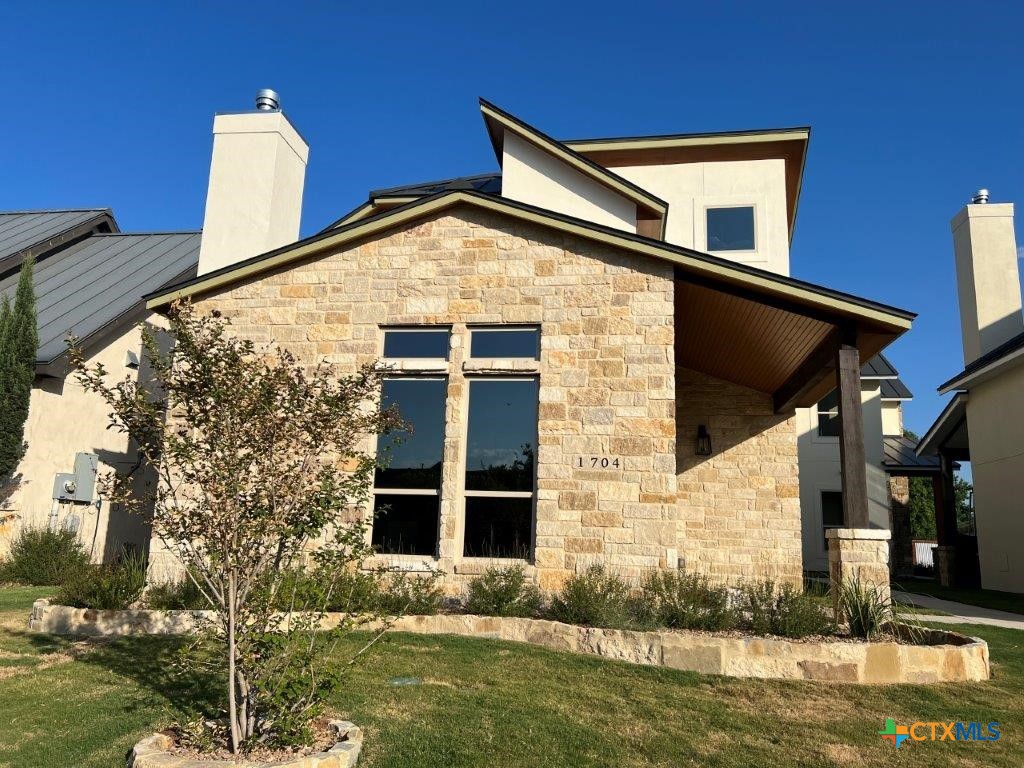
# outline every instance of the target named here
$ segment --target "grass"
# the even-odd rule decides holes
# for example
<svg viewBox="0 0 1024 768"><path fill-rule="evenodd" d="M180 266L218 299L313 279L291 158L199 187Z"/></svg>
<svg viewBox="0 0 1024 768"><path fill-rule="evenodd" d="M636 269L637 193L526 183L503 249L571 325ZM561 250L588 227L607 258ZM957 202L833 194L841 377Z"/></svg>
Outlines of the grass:
<svg viewBox="0 0 1024 768"><path fill-rule="evenodd" d="M906 580L900 583L894 583L892 587L911 593L927 595L946 600L987 608L1020 614L1024 614L1024 595L1013 593L993 590L946 587L934 581L918 580Z"/></svg>
<svg viewBox="0 0 1024 768"><path fill-rule="evenodd" d="M395 634L352 674L345 692L333 704L367 730L362 768L433 767L448 768L517 763L535 766L856 766L890 764L900 766L1018 766L1024 763L1024 631L972 626L961 629L990 641L995 678L985 684L871 687L832 684L728 679L626 664L499 641ZM165 665L180 641L158 638L127 638L111 642L79 641L28 634L23 629L29 608L38 591L0 592L0 765L24 768L63 765L94 767L119 765L136 739L182 715L189 702L207 698L211 691L195 681L175 679ZM1004 738L994 743L920 742L894 749L876 735L887 716L904 725L917 720L1000 720ZM387 681L397 677L421 677L421 685L393 686Z"/></svg>

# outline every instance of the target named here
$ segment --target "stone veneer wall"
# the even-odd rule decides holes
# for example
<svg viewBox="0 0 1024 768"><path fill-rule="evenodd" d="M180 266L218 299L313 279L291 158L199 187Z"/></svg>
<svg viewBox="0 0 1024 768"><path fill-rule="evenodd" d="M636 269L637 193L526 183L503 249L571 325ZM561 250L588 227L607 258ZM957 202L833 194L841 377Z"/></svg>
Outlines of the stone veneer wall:
<svg viewBox="0 0 1024 768"><path fill-rule="evenodd" d="M802 579L802 556L796 418L775 414L771 396L694 371L677 368L677 476L681 563L687 570L704 572L721 581L768 578L800 583ZM706 425L712 438L712 456L695 456L697 428L701 424Z"/></svg>
<svg viewBox="0 0 1024 768"><path fill-rule="evenodd" d="M259 343L276 341L306 362L325 357L345 371L380 357L383 325L452 325L441 502L440 560L434 564L459 582L480 571L480 564L461 559L462 523L461 491L465 432L468 324L540 324L541 330L539 429L535 566L539 584L553 589L575 570L597 560L628 576L656 567L674 567L678 533L675 471L673 273L671 265L465 207L394 231L387 235L250 280L196 302L201 311L217 308L233 320L234 331ZM622 468L597 471L575 465L591 456L619 457ZM164 565L152 573L170 574L165 554ZM486 370L503 370L499 360ZM423 557L391 561L423 562Z"/></svg>
<svg viewBox="0 0 1024 768"><path fill-rule="evenodd" d="M909 477L889 476L889 483L891 545L890 568L893 576L911 575L914 570L914 550L910 506Z"/></svg>

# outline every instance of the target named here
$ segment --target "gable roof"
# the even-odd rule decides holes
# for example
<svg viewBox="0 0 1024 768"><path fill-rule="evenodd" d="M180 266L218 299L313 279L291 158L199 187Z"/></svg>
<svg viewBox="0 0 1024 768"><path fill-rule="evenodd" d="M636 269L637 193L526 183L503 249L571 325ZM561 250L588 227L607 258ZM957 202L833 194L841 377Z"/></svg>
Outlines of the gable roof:
<svg viewBox="0 0 1024 768"><path fill-rule="evenodd" d="M662 219L662 230L668 211L668 203L608 169L602 166L509 113L481 98L480 107L499 164L503 163L503 150L504 132L509 131L600 184L632 202L641 209Z"/></svg>
<svg viewBox="0 0 1024 768"><path fill-rule="evenodd" d="M116 232L117 226L109 208L91 208L87 209L59 209L31 211L0 212L0 274L17 265L26 256L32 256L76 237L80 237L92 231L104 230Z"/></svg>
<svg viewBox="0 0 1024 768"><path fill-rule="evenodd" d="M201 235L197 231L180 233L94 234L38 260L34 272L39 338L37 365L44 367L56 363L66 351L65 339L72 332L85 343L116 321L140 309L142 295L174 280L180 280L196 269ZM18 279L16 270L0 280L0 294L13 295Z"/></svg>
<svg viewBox="0 0 1024 768"><path fill-rule="evenodd" d="M904 436L883 435L883 468L892 473L906 476L934 474L940 471L940 464L938 456L922 456L917 453L918 442Z"/></svg>
<svg viewBox="0 0 1024 768"><path fill-rule="evenodd" d="M672 244L574 218L506 198L465 191L455 191L421 198L371 217L335 228L272 251L150 294L146 297L148 308L155 309L165 307L175 300L210 292L246 278L373 236L402 225L457 206L464 205L539 224L563 232L673 264L677 269L736 285L752 291L774 295L791 302L868 323L886 332L901 333L910 327L915 313Z"/></svg>
<svg viewBox="0 0 1024 768"><path fill-rule="evenodd" d="M1005 369L1024 363L1024 333L1021 333L980 357L968 365L959 373L938 387L939 393L944 394L955 389L964 389L993 377Z"/></svg>
<svg viewBox="0 0 1024 768"><path fill-rule="evenodd" d="M897 379L886 379L881 381L880 390L882 400L912 400L913 396L910 390L905 386L901 380Z"/></svg>
<svg viewBox="0 0 1024 768"><path fill-rule="evenodd" d="M862 366L861 373L861 377L865 379L896 379L899 373L889 360L881 353L879 353L870 359Z"/></svg>
<svg viewBox="0 0 1024 768"><path fill-rule="evenodd" d="M742 160L782 159L785 163L785 178L789 236L792 242L811 132L810 126L723 132L580 139L563 141L567 147L608 168L702 162L722 162Z"/></svg>

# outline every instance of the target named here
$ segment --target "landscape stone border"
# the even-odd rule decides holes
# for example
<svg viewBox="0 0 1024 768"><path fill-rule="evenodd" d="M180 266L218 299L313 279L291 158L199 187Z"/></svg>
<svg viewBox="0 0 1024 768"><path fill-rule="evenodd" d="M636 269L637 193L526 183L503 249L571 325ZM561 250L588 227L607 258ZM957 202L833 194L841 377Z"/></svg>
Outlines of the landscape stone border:
<svg viewBox="0 0 1024 768"><path fill-rule="evenodd" d="M203 760L175 754L171 751L173 743L170 737L162 733L155 733L137 743L128 757L127 768L218 768L222 767L241 768L351 768L357 764L363 741L362 730L350 721L333 720L328 724L335 733L338 741L328 750L282 761L264 762L246 760L218 759Z"/></svg>
<svg viewBox="0 0 1024 768"><path fill-rule="evenodd" d="M990 678L989 650L986 641L954 632L897 625L906 638L914 630L927 644L845 641L802 641L760 637L737 637L682 631L658 631L646 632L591 628L545 620L444 614L427 616L405 616L392 621L392 631L426 634L446 634L522 642L558 650L680 670L737 677L831 681L869 684L983 681ZM179 635L192 633L211 613L203 611L95 610L52 605L45 598L34 603L28 628L39 632L91 636L117 636L137 634ZM325 625L337 624L342 614L327 614Z"/></svg>

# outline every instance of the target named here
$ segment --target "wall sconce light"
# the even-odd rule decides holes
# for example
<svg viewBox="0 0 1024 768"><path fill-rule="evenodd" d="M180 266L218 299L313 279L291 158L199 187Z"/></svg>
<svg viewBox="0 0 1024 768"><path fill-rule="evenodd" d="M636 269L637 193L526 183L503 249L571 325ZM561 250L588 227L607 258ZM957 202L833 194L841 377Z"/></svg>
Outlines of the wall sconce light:
<svg viewBox="0 0 1024 768"><path fill-rule="evenodd" d="M706 425L702 424L698 426L696 448L695 454L701 456L708 456L712 454L712 447L711 438Z"/></svg>

